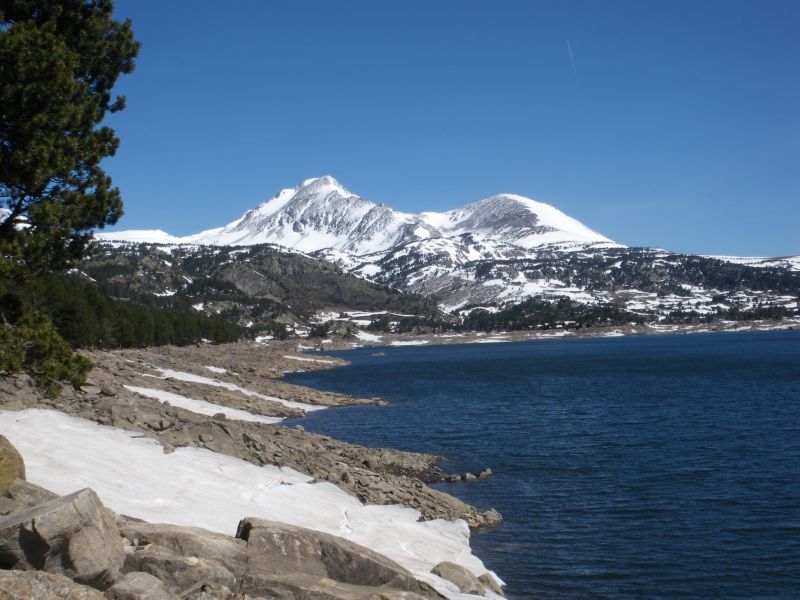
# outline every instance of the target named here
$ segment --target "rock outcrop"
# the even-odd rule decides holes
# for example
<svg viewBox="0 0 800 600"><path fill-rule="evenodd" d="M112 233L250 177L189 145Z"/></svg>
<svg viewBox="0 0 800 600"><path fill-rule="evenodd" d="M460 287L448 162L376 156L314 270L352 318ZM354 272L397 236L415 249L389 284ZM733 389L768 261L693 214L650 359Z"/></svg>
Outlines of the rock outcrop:
<svg viewBox="0 0 800 600"><path fill-rule="evenodd" d="M0 570L0 599L7 600L105 600L104 595L95 589L76 583L66 577L41 571Z"/></svg>
<svg viewBox="0 0 800 600"><path fill-rule="evenodd" d="M346 584L379 588L383 587L417 593L426 597L439 598L438 594L429 586L416 580L411 573L393 561L369 549L339 537L286 524L258 519L243 519L238 526L237 537L247 542L248 569L242 587L255 593L270 589L274 586L275 575L294 573L304 574L304 583L309 583L308 577L326 579ZM280 579L281 586L286 584L285 578Z"/></svg>
<svg viewBox="0 0 800 600"><path fill-rule="evenodd" d="M65 576L77 582L102 590L112 585L118 576L124 561L124 553L119 531L110 513L102 504L92 490L85 489L63 497L51 500L39 505L16 512L0 520L0 568L31 568Z"/></svg>
<svg viewBox="0 0 800 600"><path fill-rule="evenodd" d="M16 479L25 479L25 470L24 461L16 449L4 436L0 435L0 495L4 494L12 485Z"/></svg>
<svg viewBox="0 0 800 600"><path fill-rule="evenodd" d="M495 593L502 595L502 590L493 579L489 579L494 585L487 585L478 577L462 566L448 561L443 561L434 567L432 573L441 577L456 585L460 592L470 594L483 595L488 589Z"/></svg>
<svg viewBox="0 0 800 600"><path fill-rule="evenodd" d="M178 600L159 579L145 572L130 572L121 577L113 586L108 589L105 595L107 600Z"/></svg>

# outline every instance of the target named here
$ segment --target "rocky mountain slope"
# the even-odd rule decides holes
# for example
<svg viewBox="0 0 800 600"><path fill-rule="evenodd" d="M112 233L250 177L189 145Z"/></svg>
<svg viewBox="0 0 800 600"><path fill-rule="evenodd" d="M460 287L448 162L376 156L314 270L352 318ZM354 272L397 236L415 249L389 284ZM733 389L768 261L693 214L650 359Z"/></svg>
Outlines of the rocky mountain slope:
<svg viewBox="0 0 800 600"><path fill-rule="evenodd" d="M335 312L350 310L405 314L436 315L440 313L434 301L412 293L408 293L343 272L340 268L327 262L297 253L289 253L268 245L248 247L172 246L127 243L103 245L81 264L75 275L92 281L112 297L224 316L238 322L253 335L274 334L278 331L301 329L320 311Z"/></svg>
<svg viewBox="0 0 800 600"><path fill-rule="evenodd" d="M723 316L733 311L753 311L767 305L795 312L800 291L800 257L756 258L691 256L658 249L625 247L594 231L550 205L511 194L500 194L449 212L406 214L356 196L329 176L304 181L295 188L286 189L227 226L180 238L158 231L117 232L97 235L100 239L118 246L120 242L161 244L191 254L227 253L233 264L246 261L245 255L256 250L229 250L233 248L267 244L316 257L359 277L432 299L446 312L467 312L477 307L492 311L535 297L554 299L564 297L588 304L611 303L633 313L656 319L678 312ZM226 272L247 270L246 264L227 268Z"/></svg>

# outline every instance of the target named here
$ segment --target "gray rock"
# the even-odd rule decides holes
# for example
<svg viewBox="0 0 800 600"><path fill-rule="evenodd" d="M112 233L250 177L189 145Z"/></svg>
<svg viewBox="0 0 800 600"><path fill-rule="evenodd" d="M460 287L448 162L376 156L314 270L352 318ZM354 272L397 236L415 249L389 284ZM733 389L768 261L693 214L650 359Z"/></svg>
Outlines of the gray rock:
<svg viewBox="0 0 800 600"><path fill-rule="evenodd" d="M107 600L177 600L177 597L171 593L159 579L147 573L141 572L132 572L124 575L111 587L106 591L105 596Z"/></svg>
<svg viewBox="0 0 800 600"><path fill-rule="evenodd" d="M505 595L503 589L497 581L492 575L488 573L484 573L477 578L483 584L485 588L493 592L498 595L503 596Z"/></svg>
<svg viewBox="0 0 800 600"><path fill-rule="evenodd" d="M10 487L0 499L0 515L8 515L15 512L38 505L58 497L56 494L29 482L21 479L16 479Z"/></svg>
<svg viewBox="0 0 800 600"><path fill-rule="evenodd" d="M494 474L491 468L486 468L479 473L478 477L481 479L485 479L490 477Z"/></svg>
<svg viewBox="0 0 800 600"><path fill-rule="evenodd" d="M443 561L436 565L431 572L451 582L457 586L460 592L465 593L482 595L485 591L483 586L474 574L462 566L448 561Z"/></svg>
<svg viewBox="0 0 800 600"><path fill-rule="evenodd" d="M312 578L320 578L357 586L382 587L416 593L429 597L440 597L430 586L415 579L411 573L393 561L369 549L344 539L327 534L280 523L251 518L246 518L239 523L237 538L247 540L248 570L240 590L250 593L266 593L265 581L273 581L276 575L295 573L300 573Z"/></svg>
<svg viewBox="0 0 800 600"><path fill-rule="evenodd" d="M473 481L477 479L477 476L470 472L468 472L463 475L463 479L466 481Z"/></svg>
<svg viewBox="0 0 800 600"><path fill-rule="evenodd" d="M36 569L67 576L77 582L101 589L109 587L117 578L124 560L123 546L119 531L110 513L104 507L92 490L85 489L66 496L57 498L0 519L0 568L9 568L20 562L27 563Z"/></svg>
<svg viewBox="0 0 800 600"><path fill-rule="evenodd" d="M250 587L246 593L246 598L267 598L271 600L426 600L432 598L443 598L438 595L423 595L413 592L388 589L384 587L360 586L340 582L327 578L301 574L280 574L269 577L254 577L249 579Z"/></svg>
<svg viewBox="0 0 800 600"><path fill-rule="evenodd" d="M0 599L5 600L104 600L103 594L89 587L78 584L63 576L37 571L0 570Z"/></svg>
<svg viewBox="0 0 800 600"><path fill-rule="evenodd" d="M490 509L482 513L483 522L484 526L496 526L502 524L502 516L496 509Z"/></svg>
<svg viewBox="0 0 800 600"><path fill-rule="evenodd" d="M16 479L25 479L25 468L23 459L17 450L8 439L0 434L0 495L4 494L12 485Z"/></svg>
<svg viewBox="0 0 800 600"><path fill-rule="evenodd" d="M127 522L121 526L122 535L132 544L133 550L126 558L124 571L144 571L157 577L172 590L184 590L206 586L219 589L236 589L247 567L246 543L228 536L198 528L138 522Z"/></svg>

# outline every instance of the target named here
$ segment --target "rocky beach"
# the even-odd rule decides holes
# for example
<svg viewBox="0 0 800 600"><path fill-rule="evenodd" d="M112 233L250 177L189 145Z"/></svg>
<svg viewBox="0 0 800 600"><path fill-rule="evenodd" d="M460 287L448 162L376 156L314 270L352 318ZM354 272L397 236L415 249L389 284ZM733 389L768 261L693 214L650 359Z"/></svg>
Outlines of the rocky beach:
<svg viewBox="0 0 800 600"><path fill-rule="evenodd" d="M0 378L0 434L4 435L0 546L3 586L10 598L146 598L455 598L502 594L501 581L470 553L468 529L497 525L502 519L494 510L482 512L428 484L476 478L473 474L448 474L438 467L441 456L353 445L279 423L323 408L382 401L313 390L281 381L284 372L334 368L347 363L336 358L296 352L296 343L272 342L268 345L249 343L94 352L86 354L96 365L80 389L65 388L57 399L42 394L25 374Z"/></svg>

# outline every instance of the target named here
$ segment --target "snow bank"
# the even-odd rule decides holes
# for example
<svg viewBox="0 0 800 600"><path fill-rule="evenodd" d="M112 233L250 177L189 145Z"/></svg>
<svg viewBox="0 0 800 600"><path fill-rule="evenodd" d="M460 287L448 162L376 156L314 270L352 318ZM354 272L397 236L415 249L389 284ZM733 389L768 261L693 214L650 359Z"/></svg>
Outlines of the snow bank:
<svg viewBox="0 0 800 600"><path fill-rule="evenodd" d="M355 334L358 339L363 341L372 342L379 342L382 340L382 336L377 335L369 333L365 331L360 330Z"/></svg>
<svg viewBox="0 0 800 600"><path fill-rule="evenodd" d="M386 555L453 598L476 598L455 592L449 584L429 573L432 567L444 560L459 563L477 575L487 572L481 561L470 552L469 529L464 521L418 521L419 511L399 506L367 506L329 482L311 483L311 478L290 468L270 466L259 467L229 456L198 448L177 448L172 454L165 454L157 443L136 433L103 426L52 410L29 409L22 411L0 411L0 430L18 449L25 459L28 480L60 494L65 494L90 486L108 507L117 512L149 521L199 527L233 536L240 518L248 516L278 521L340 536Z"/></svg>
<svg viewBox="0 0 800 600"><path fill-rule="evenodd" d="M264 395L254 391L243 388L235 384L189 373L156 367L154 368L161 373L161 378L172 378L177 380L204 384L223 388L234 391L238 391L249 396L253 396L280 403L286 406L300 409L307 412L319 410L326 408L325 406L321 406L286 400L276 397Z"/></svg>
<svg viewBox="0 0 800 600"><path fill-rule="evenodd" d="M284 355L283 358L297 361L317 363L330 364L337 364L336 361L330 360L321 359L317 359L302 357L288 355Z"/></svg>
<svg viewBox="0 0 800 600"><path fill-rule="evenodd" d="M254 414L247 411L223 406L200 400L191 399L181 395L157 389L124 385L125 388L143 396L155 399L163 403L167 402L173 406L183 408L195 413L212 416L222 412L228 419L272 424L282 421L281 417L272 417Z"/></svg>

